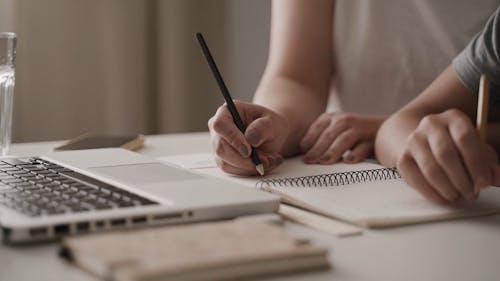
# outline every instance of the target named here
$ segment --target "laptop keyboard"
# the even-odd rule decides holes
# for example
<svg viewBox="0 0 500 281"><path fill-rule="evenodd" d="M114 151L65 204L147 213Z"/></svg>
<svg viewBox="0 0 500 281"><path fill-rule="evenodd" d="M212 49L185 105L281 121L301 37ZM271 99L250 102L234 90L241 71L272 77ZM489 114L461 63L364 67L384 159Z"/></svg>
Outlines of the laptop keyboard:
<svg viewBox="0 0 500 281"><path fill-rule="evenodd" d="M55 215L90 211L95 210L102 210L159 204L148 199L66 168L39 158L28 158L26 159L9 159L0 161L0 204L29 216L34 217L45 215Z"/></svg>

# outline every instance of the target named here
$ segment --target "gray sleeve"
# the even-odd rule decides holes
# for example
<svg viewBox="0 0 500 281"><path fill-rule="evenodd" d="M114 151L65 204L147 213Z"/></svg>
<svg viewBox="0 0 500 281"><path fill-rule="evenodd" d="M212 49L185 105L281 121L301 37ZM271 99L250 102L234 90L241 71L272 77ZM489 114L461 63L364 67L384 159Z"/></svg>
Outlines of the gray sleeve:
<svg viewBox="0 0 500 281"><path fill-rule="evenodd" d="M483 73L487 75L491 82L491 93L490 100L497 105L500 105L500 17L500 6L490 18L482 31L478 33L462 52L453 60L453 67L459 78L468 89L477 94L478 93L480 77Z"/></svg>

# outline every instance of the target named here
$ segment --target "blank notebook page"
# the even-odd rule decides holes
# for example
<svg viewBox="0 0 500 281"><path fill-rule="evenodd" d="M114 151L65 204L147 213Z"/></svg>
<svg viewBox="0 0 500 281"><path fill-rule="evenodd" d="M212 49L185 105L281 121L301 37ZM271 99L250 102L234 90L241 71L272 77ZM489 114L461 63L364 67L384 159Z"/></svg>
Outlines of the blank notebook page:
<svg viewBox="0 0 500 281"><path fill-rule="evenodd" d="M448 206L438 205L428 201L424 198L401 179L392 179L326 187L280 187L272 186L262 187L268 191L280 195L285 202L328 216L352 222L360 225L372 227L381 227L473 216L500 213L500 188L492 187L481 191L480 197L475 201ZM305 165L300 157L288 159L280 166L264 177L240 177L226 174L214 166L192 170L195 172L232 181L251 187L256 187L260 180L277 178L310 176L324 174L341 173L383 168L382 166L373 162L366 162L355 164L348 164L340 163L332 165ZM163 158L164 161L182 166L182 161L171 161L167 158ZM202 157L208 158L213 157L208 154Z"/></svg>
<svg viewBox="0 0 500 281"><path fill-rule="evenodd" d="M378 227L406 224L467 216L490 214L500 212L500 189L493 187L482 191L480 196L476 201L445 206L435 204L428 201L401 180L391 180L347 185L335 187L269 187L269 191L282 195L285 201L325 215L353 222L360 225Z"/></svg>

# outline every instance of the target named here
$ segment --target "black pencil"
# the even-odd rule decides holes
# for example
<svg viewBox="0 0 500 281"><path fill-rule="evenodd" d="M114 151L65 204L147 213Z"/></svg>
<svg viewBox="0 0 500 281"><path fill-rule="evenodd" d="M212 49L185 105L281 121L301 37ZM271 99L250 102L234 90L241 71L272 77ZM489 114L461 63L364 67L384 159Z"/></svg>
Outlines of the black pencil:
<svg viewBox="0 0 500 281"><path fill-rule="evenodd" d="M207 61L217 82L235 124L242 133L244 133L246 129L245 125L243 123L235 105L229 91L226 86L215 62L205 41L202 34L200 32L196 33L196 37ZM251 147L251 159L255 166L258 173L262 176L264 175L264 168L260 159L254 147Z"/></svg>

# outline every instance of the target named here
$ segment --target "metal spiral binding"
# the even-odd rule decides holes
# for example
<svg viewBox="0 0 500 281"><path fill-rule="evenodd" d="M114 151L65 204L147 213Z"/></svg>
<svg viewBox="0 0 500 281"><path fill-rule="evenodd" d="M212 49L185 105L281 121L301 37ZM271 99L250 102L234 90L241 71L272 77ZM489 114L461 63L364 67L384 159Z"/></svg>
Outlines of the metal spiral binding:
<svg viewBox="0 0 500 281"><path fill-rule="evenodd" d="M326 174L298 177L289 177L270 179L263 179L256 183L257 187L313 187L324 187L339 186L357 183L395 179L402 178L396 169L397 168L380 168L378 169L374 169Z"/></svg>

